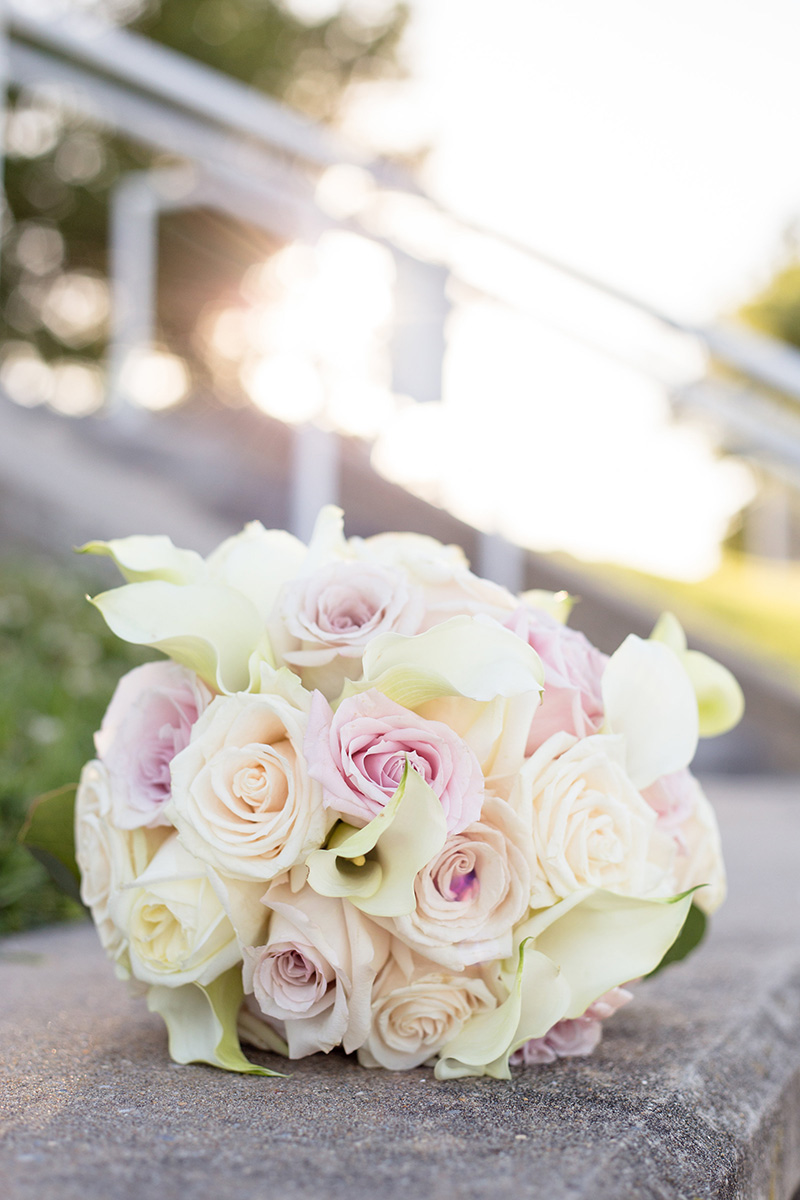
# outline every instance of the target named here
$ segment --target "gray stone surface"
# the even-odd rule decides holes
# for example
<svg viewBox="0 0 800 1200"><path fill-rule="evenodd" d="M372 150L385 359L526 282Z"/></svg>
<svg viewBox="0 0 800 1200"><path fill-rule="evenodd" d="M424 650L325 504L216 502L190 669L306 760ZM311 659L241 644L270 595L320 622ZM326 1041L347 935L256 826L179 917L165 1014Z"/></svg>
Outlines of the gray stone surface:
<svg viewBox="0 0 800 1200"><path fill-rule="evenodd" d="M360 1200L416 1196L440 1200L507 1200L533 1196L549 1200L690 1200L707 1197L788 1200L800 1179L800 845L800 784L771 782L709 789L718 800L731 878L731 896L702 952L639 988L636 1000L610 1023L604 1042L592 1058L518 1071L511 1083L484 1080L437 1083L425 1068L408 1073L368 1072L339 1054L291 1064L288 1079L245 1078L169 1063L163 1027L113 977L88 926L44 931L0 943L0 1196L5 1200L216 1200L229 1196L242 1200Z"/></svg>

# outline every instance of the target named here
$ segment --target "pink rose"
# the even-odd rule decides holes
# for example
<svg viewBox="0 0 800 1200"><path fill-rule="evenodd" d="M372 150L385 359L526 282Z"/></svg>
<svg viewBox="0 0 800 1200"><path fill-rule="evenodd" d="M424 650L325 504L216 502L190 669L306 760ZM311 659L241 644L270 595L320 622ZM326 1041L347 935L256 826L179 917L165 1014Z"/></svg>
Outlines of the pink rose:
<svg viewBox="0 0 800 1200"><path fill-rule="evenodd" d="M390 936L370 921L354 906L343 900L320 896L307 887L293 893L287 875L272 882L262 901L272 911L266 945L243 947L243 977L245 992L253 995L262 1016L285 1033L291 1059L321 1051L326 1053L341 1043L348 1054L362 1045L368 1034L373 980L388 956Z"/></svg>
<svg viewBox="0 0 800 1200"><path fill-rule="evenodd" d="M662 777L641 792L643 798L658 815L657 827L672 835L681 843L680 826L693 814L698 785L688 768Z"/></svg>
<svg viewBox="0 0 800 1200"><path fill-rule="evenodd" d="M602 1038L602 1022L633 998L632 994L618 986L598 999L579 1018L559 1020L543 1037L528 1040L511 1058L511 1064L526 1066L551 1063L562 1057L586 1056L592 1053Z"/></svg>
<svg viewBox="0 0 800 1200"><path fill-rule="evenodd" d="M484 787L483 775L475 755L458 735L444 723L425 719L395 703L374 689L344 701L334 715L322 693L314 692L304 748L309 774L323 785L323 803L343 815L350 824L361 827L378 815L396 792L407 763L420 774L441 801L450 834L462 831L480 816Z"/></svg>
<svg viewBox="0 0 800 1200"><path fill-rule="evenodd" d="M604 716L601 683L608 657L593 646L583 634L561 624L544 611L520 608L505 624L526 641L541 657L545 672L545 685L541 704L534 717L525 752L529 756L555 733L564 731L582 738L596 733L602 725Z"/></svg>
<svg viewBox="0 0 800 1200"><path fill-rule="evenodd" d="M410 583L405 572L375 563L337 562L326 566L309 576L296 579L284 586L279 603L279 612L287 633L300 645L286 649L282 655L286 662L299 667L319 667L339 657L360 659L367 642L379 633L394 632L410 635L418 633L424 609L421 590Z"/></svg>
<svg viewBox="0 0 800 1200"><path fill-rule="evenodd" d="M212 699L212 693L193 672L175 663L167 661L144 664L126 674L119 682L95 739L97 753L108 771L111 795L111 817L118 828L129 829L170 824L161 811L171 796L170 764L173 758L189 744L192 727Z"/></svg>

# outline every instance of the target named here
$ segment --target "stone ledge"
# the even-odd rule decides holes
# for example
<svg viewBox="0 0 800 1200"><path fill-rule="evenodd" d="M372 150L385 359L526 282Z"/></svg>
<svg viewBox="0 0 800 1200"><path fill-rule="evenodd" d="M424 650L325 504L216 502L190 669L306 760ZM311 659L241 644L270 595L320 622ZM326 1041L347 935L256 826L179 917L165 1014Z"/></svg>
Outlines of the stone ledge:
<svg viewBox="0 0 800 1200"><path fill-rule="evenodd" d="M420 1195L435 1200L502 1200L532 1195L553 1200L688 1200L699 1198L788 1200L800 1180L800 884L795 862L800 838L799 786L770 784L715 788L731 876L731 895L703 952L640 988L634 1003L614 1018L595 1056L517 1072L511 1084L487 1080L438 1083L425 1068L408 1073L367 1072L340 1054L291 1064L286 1079L239 1077L168 1062L163 1026L114 979L89 926L44 931L5 941L0 947L0 1065L2 1069L0 1155L4 1200L174 1200L216 1200L230 1194L241 1200L356 1200Z"/></svg>

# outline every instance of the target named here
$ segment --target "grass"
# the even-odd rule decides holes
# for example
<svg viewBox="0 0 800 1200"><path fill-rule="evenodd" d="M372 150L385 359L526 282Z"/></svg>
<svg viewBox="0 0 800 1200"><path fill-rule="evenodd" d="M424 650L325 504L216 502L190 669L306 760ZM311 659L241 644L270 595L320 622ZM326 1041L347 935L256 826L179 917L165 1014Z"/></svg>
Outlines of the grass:
<svg viewBox="0 0 800 1200"><path fill-rule="evenodd" d="M117 640L106 628L100 616L85 600L86 591L97 591L97 577L48 561L0 562L0 933L8 933L79 914L80 908L57 890L43 869L16 840L31 800L44 792L77 780L83 763L93 755L92 733L97 729L119 676L151 655Z"/></svg>

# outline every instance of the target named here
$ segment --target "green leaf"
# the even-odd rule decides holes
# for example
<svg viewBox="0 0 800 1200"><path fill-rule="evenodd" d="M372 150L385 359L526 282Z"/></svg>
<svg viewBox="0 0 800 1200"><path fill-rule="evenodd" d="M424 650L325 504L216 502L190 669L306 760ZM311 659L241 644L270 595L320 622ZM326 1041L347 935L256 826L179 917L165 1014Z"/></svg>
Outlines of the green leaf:
<svg viewBox="0 0 800 1200"><path fill-rule="evenodd" d="M170 1055L178 1063L205 1063L230 1072L285 1077L280 1073L250 1062L242 1052L237 1031L237 1019L243 996L241 967L237 964L208 985L188 984L174 988L157 985L149 987L147 1001L148 1009L161 1015L167 1026Z"/></svg>
<svg viewBox="0 0 800 1200"><path fill-rule="evenodd" d="M686 957L700 944L706 934L707 926L707 916L694 902L690 907L680 933L675 941L665 954L656 968L650 972L649 977L656 975L665 967Z"/></svg>
<svg viewBox="0 0 800 1200"><path fill-rule="evenodd" d="M19 840L28 850L47 870L59 888L72 898L80 902L80 873L76 862L74 832L74 809L77 784L70 784L38 797L32 802L27 819L19 834Z"/></svg>

